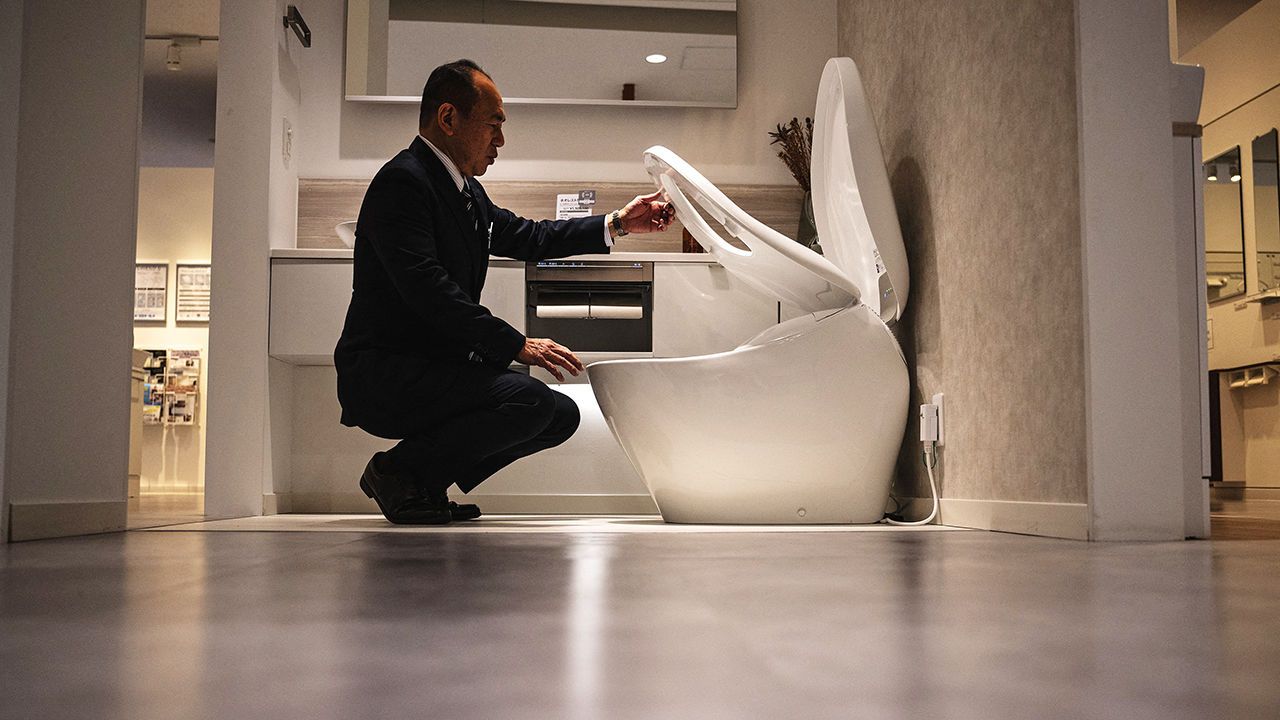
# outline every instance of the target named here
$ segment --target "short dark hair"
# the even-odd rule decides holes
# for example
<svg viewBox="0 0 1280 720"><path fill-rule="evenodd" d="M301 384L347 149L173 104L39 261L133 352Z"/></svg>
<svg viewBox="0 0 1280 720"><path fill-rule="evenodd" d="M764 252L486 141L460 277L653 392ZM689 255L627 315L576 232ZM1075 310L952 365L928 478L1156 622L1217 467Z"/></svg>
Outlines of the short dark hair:
<svg viewBox="0 0 1280 720"><path fill-rule="evenodd" d="M474 62L468 59L461 59L439 66L432 71L423 89L420 111L419 128L430 127L440 106L446 102L456 106L464 115L469 115L479 97L475 82L475 73L490 78L488 74Z"/></svg>

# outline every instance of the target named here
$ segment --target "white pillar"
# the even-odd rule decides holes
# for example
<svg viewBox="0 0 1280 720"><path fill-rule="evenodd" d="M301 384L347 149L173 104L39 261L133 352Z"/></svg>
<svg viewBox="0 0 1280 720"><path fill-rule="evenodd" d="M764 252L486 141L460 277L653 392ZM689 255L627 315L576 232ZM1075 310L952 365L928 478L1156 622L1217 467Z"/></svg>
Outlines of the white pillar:
<svg viewBox="0 0 1280 720"><path fill-rule="evenodd" d="M284 157L285 123L296 129L299 91L293 53L305 52L282 24L286 3L255 0L223 0L221 4L212 253L212 284L206 450L206 516L231 517L262 514L264 494L273 490L268 365L269 260L271 247L292 247L295 243L297 165Z"/></svg>
<svg viewBox="0 0 1280 720"><path fill-rule="evenodd" d="M1084 251L1086 404L1090 537L1096 540L1172 540L1184 537L1184 473L1200 468L1185 468L1181 414L1185 393L1199 393L1179 376L1182 345L1170 151L1171 130L1167 0L1077 0L1077 15L1080 184Z"/></svg>
<svg viewBox="0 0 1280 720"><path fill-rule="evenodd" d="M8 352L5 485L10 505L10 538L23 539L123 529L126 515L131 315L135 239L144 11L144 0L104 0L90 4L71 0L42 0L23 4L21 22L21 68L18 89L11 301ZM87 28L106 42L73 42L77 28ZM18 11L5 3L6 35L14 32L7 21ZM7 56L16 51L5 42Z"/></svg>

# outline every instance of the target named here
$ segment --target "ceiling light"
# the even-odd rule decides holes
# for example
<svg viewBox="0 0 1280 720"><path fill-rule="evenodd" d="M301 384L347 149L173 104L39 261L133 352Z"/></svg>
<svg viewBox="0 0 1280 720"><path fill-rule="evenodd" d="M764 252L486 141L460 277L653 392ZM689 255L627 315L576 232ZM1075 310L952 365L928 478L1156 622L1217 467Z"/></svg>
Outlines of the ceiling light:
<svg viewBox="0 0 1280 720"><path fill-rule="evenodd" d="M667 56L659 53L655 53L647 56L645 59L648 63L654 64L658 64L663 63L667 61Z"/></svg>
<svg viewBox="0 0 1280 720"><path fill-rule="evenodd" d="M181 71L180 45L176 42L172 42L168 47L167 51L165 64L167 69L171 71Z"/></svg>
<svg viewBox="0 0 1280 720"><path fill-rule="evenodd" d="M1240 182L1241 176L1239 168L1234 165L1230 167L1230 178L1231 182L1235 183Z"/></svg>

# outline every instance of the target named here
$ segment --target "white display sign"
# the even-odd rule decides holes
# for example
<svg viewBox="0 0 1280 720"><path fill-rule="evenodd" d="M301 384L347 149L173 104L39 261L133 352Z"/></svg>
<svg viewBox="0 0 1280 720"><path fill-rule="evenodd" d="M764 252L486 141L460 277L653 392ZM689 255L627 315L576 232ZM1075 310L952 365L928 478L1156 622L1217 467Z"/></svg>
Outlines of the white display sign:
<svg viewBox="0 0 1280 720"><path fill-rule="evenodd" d="M556 194L556 212L555 219L560 220L574 218L586 217L591 216L595 202L595 190L585 190L575 193Z"/></svg>
<svg viewBox="0 0 1280 720"><path fill-rule="evenodd" d="M177 322L208 322L210 306L210 284L211 270L208 264L181 264L177 265L176 316Z"/></svg>
<svg viewBox="0 0 1280 720"><path fill-rule="evenodd" d="M133 317L134 321L163 322L166 318L168 263L137 263L135 267L135 304Z"/></svg>

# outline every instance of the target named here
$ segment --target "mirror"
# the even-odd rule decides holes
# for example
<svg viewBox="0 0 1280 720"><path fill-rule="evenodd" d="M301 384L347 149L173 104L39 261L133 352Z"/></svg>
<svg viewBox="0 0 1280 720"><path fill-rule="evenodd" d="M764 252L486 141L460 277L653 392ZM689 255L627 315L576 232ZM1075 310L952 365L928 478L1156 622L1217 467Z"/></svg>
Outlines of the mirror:
<svg viewBox="0 0 1280 720"><path fill-rule="evenodd" d="M436 66L461 58L471 58L492 75L507 104L535 103L717 107L736 107L736 0L347 0L346 98L359 101L419 103L426 78Z"/></svg>
<svg viewBox="0 0 1280 720"><path fill-rule="evenodd" d="M1240 167L1240 146L1235 147L1204 164L1204 196L1206 267L1208 302L1213 302L1243 294L1245 290L1241 172Z"/></svg>
<svg viewBox="0 0 1280 720"><path fill-rule="evenodd" d="M1254 139L1252 143L1252 159L1257 265L1259 281L1258 292L1280 288L1280 187L1277 182L1280 166L1277 156L1277 129L1271 131Z"/></svg>

